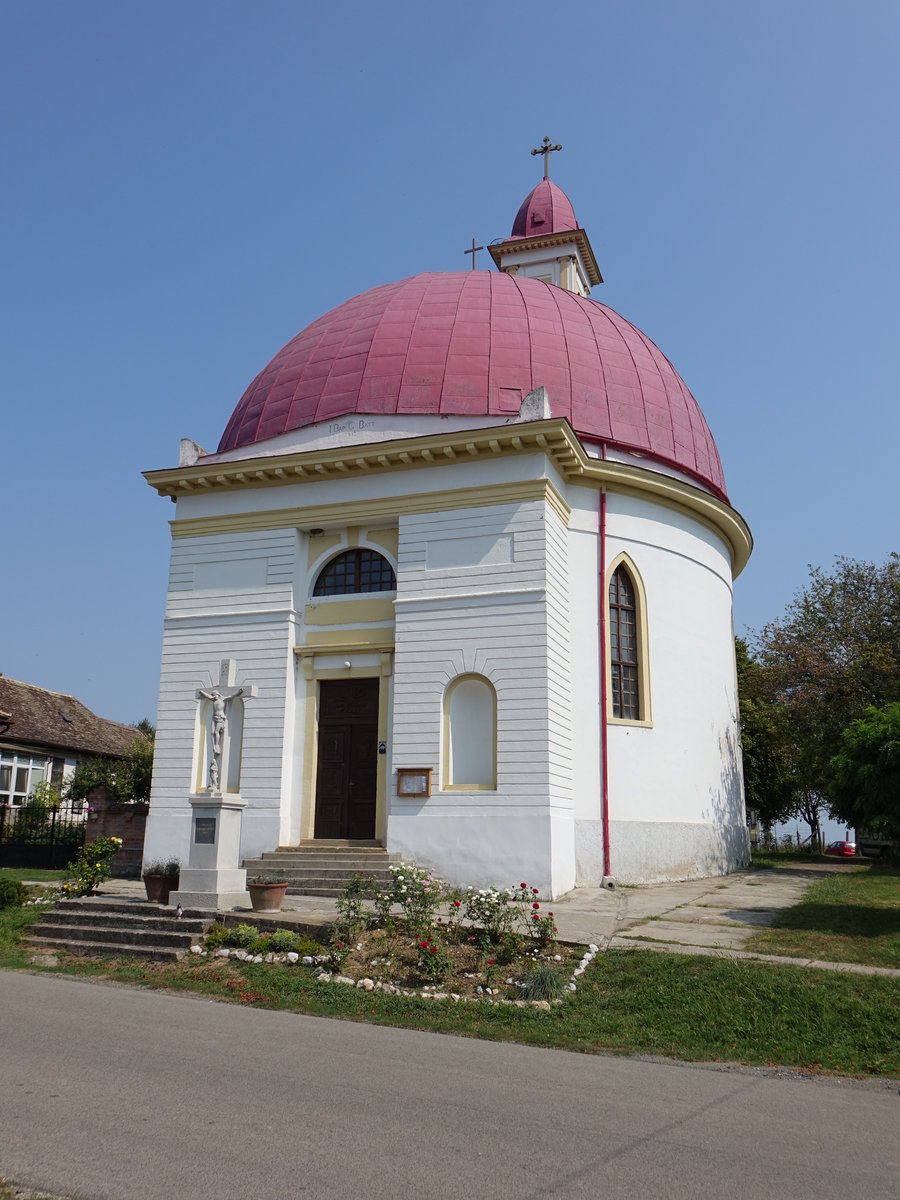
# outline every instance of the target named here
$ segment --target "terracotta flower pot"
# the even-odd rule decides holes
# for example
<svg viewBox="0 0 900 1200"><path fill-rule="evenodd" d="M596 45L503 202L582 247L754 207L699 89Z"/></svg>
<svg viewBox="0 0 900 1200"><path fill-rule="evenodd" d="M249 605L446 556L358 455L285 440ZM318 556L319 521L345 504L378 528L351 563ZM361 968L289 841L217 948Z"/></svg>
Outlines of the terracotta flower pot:
<svg viewBox="0 0 900 1200"><path fill-rule="evenodd" d="M277 912L281 910L288 883L284 882L262 883L248 883L247 887L250 894L253 911L261 912Z"/></svg>
<svg viewBox="0 0 900 1200"><path fill-rule="evenodd" d="M145 874L143 878L148 901L164 905L169 903L170 891L178 889L179 875Z"/></svg>

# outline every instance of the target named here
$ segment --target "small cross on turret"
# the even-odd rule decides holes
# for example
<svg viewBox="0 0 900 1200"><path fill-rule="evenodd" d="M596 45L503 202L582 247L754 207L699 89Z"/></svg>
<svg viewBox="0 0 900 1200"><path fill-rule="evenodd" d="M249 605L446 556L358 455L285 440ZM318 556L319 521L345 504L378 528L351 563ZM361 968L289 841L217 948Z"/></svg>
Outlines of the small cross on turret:
<svg viewBox="0 0 900 1200"><path fill-rule="evenodd" d="M548 169L549 159L549 153L556 151L561 151L563 147L559 144L551 145L549 136L545 135L543 139L541 147L531 149L531 155L534 156L542 153L544 157L544 179L549 179L549 173Z"/></svg>

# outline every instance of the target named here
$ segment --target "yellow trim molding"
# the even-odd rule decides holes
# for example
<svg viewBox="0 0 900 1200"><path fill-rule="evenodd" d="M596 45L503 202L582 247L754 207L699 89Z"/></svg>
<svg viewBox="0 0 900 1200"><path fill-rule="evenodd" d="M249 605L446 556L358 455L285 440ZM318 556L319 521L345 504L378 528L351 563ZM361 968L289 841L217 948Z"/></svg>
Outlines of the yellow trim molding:
<svg viewBox="0 0 900 1200"><path fill-rule="evenodd" d="M566 419L553 419L493 426L335 449L257 457L231 462L199 462L191 466L145 472L145 478L159 493L173 498L236 489L254 489L333 478L347 479L364 475L542 452L568 482L639 495L691 514L721 535L730 548L735 579L749 560L753 540L746 522L735 509L702 488L649 468L590 457ZM408 496L295 507L224 516L181 519L172 522L172 536L203 536L240 529L366 525L395 519L399 514L513 502L542 496L567 524L571 509L547 478Z"/></svg>
<svg viewBox="0 0 900 1200"><path fill-rule="evenodd" d="M355 596L342 602L337 600L312 601L305 606L305 624L313 626L324 626L358 624L366 622L394 621L394 599L377 598L365 599Z"/></svg>
<svg viewBox="0 0 900 1200"><path fill-rule="evenodd" d="M609 724L620 725L652 727L647 599L642 577L630 556L622 551L609 565L604 586L603 602L606 610L605 629L606 633L607 719ZM617 718L612 715L612 688L609 595L610 582L616 569L623 564L635 589L635 613L638 662L638 704L640 716L636 719Z"/></svg>
<svg viewBox="0 0 900 1200"><path fill-rule="evenodd" d="M315 819L315 785L317 776L319 681L352 678L380 678L378 709L378 740L388 742L389 735L390 678L392 674L393 646L371 644L356 647L349 644L339 647L327 647L328 653L373 652L380 654L380 664L365 667L337 668L318 668L314 657L323 653L323 648L296 647L295 654L302 665L305 684L304 761L301 807L301 841L314 841ZM387 756L379 754L377 759L375 840L384 846L386 838L387 794Z"/></svg>

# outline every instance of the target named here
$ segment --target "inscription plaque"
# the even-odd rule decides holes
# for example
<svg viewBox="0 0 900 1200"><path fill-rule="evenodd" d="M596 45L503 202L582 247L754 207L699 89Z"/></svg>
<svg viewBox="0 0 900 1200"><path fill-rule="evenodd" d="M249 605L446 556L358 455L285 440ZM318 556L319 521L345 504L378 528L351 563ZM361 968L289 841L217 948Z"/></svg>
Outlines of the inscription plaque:
<svg viewBox="0 0 900 1200"><path fill-rule="evenodd" d="M216 817L196 817L194 825L194 843L198 844L211 845L215 844L216 836Z"/></svg>

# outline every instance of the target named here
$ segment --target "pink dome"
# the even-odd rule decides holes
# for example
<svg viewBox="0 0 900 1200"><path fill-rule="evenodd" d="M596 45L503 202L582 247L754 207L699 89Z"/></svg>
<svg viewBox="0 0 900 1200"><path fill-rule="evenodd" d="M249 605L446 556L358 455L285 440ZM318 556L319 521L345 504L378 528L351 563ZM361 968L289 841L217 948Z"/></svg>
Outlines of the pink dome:
<svg viewBox="0 0 900 1200"><path fill-rule="evenodd" d="M522 238L546 235L579 228L572 204L562 189L548 179L543 179L529 194L522 203L517 213L511 232L510 238Z"/></svg>
<svg viewBox="0 0 900 1200"><path fill-rule="evenodd" d="M217 449L220 453L252 445L314 423L353 414L447 414L501 418L517 412L522 398L539 385L547 388L552 416L566 418L582 439L641 453L692 475L720 497L727 498L718 450L698 405L666 357L642 332L604 305L532 278L480 271L426 273L372 289L341 304L296 335L253 380L233 412Z"/></svg>

